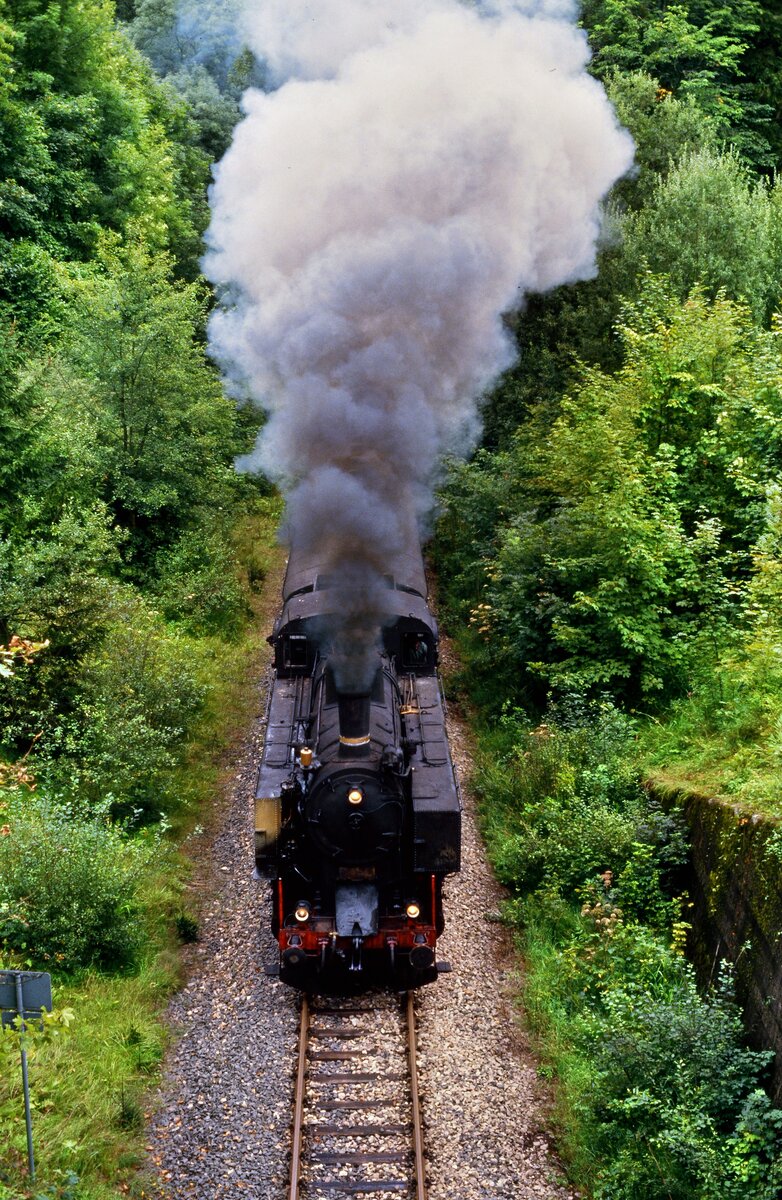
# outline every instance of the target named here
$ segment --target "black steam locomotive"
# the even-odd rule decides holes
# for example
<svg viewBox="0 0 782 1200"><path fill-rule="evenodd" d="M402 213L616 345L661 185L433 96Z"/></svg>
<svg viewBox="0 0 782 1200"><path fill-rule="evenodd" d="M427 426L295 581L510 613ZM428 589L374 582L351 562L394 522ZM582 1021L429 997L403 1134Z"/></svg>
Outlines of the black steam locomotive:
<svg viewBox="0 0 782 1200"><path fill-rule="evenodd" d="M339 691L327 651L326 629L340 598L324 565L293 548L283 586L283 608L270 639L276 655L255 804L255 854L257 870L273 881L273 932L279 944L281 980L304 990L348 990L384 983L405 988L431 982L445 965L436 963L435 941L443 929L442 886L444 877L460 869L460 799L446 737L443 705L438 674L437 625L429 609L423 562L417 544L387 566L373 682L364 693Z"/></svg>

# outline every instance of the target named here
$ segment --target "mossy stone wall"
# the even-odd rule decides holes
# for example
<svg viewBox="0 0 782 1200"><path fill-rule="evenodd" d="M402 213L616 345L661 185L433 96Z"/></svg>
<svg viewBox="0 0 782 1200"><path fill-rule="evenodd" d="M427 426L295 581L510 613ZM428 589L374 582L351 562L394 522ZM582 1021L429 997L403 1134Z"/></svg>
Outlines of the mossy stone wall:
<svg viewBox="0 0 782 1200"><path fill-rule="evenodd" d="M690 950L699 977L704 984L713 978L720 959L727 959L735 965L737 997L744 1010L748 1034L753 1045L776 1051L773 1096L776 1104L782 1103L782 823L754 813L727 800L667 787L654 781L650 787L668 807L675 803L686 817L692 844L690 895L692 900Z"/></svg>

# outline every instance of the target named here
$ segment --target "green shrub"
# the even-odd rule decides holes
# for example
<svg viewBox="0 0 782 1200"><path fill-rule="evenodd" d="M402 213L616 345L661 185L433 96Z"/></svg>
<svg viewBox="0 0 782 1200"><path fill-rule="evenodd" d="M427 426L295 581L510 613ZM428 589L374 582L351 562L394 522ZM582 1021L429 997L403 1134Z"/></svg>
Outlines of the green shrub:
<svg viewBox="0 0 782 1200"><path fill-rule="evenodd" d="M677 899L666 895L662 884L661 867L656 847L648 842L636 842L632 844L629 857L619 873L617 886L614 890L615 898L625 917L644 923L660 933L668 931L679 916L681 906Z"/></svg>
<svg viewBox="0 0 782 1200"><path fill-rule="evenodd" d="M625 896L629 904L633 887L638 915L643 915L639 873L652 871L643 902L648 906L658 902L666 914L666 900L659 888L670 870L685 859L686 849L679 821L662 813L642 789L632 754L633 724L608 702L588 703L571 695L550 711L549 722L531 730L517 713L507 714L487 743L476 777L484 823L495 868L501 881L516 892L527 893L543 887L574 899L585 882L607 872L612 879L625 875Z"/></svg>
<svg viewBox="0 0 782 1200"><path fill-rule="evenodd" d="M696 779L703 791L732 796L750 810L782 816L782 784L778 767L782 753L782 664L778 650L782 639L782 494L776 482L765 489L764 531L752 551L753 573L745 589L746 629L697 682L690 694L669 709L664 723L649 725L643 733L645 766L670 771L689 781Z"/></svg>
<svg viewBox="0 0 782 1200"><path fill-rule="evenodd" d="M117 537L105 506L97 504L87 511L69 507L44 535L0 538L0 644L7 644L12 634L48 644L46 651L27 664L19 664L0 692L0 737L4 744L27 750L32 739L51 730L59 712L67 712L73 704L81 658L105 635L121 587L106 576L118 563Z"/></svg>
<svg viewBox="0 0 782 1200"><path fill-rule="evenodd" d="M522 928L527 974L527 1010L559 1079L561 1111L578 1181L598 1200L776 1200L782 1178L782 1116L759 1086L771 1055L745 1048L739 1011L733 1001L730 976L724 974L715 992L700 996L691 967L667 938L624 916L602 880L585 889L581 915L557 894L545 890L506 906L506 915Z"/></svg>
<svg viewBox="0 0 782 1200"><path fill-rule="evenodd" d="M16 799L5 816L4 836L0 837L0 946L9 953L31 960L40 967L68 973L89 966L115 969L131 965L142 947L137 890L147 857L146 851L109 824L57 808L40 798Z"/></svg>
<svg viewBox="0 0 782 1200"><path fill-rule="evenodd" d="M172 548L158 555L156 562L158 581L155 588L164 615L169 619L178 620L185 629L196 635L218 632L230 635L237 633L248 611L246 598L238 578L238 565L230 543L229 531L219 528L212 532L201 527L185 532Z"/></svg>
<svg viewBox="0 0 782 1200"><path fill-rule="evenodd" d="M554 408L525 414L514 438L502 452L477 455L473 462L454 471L443 494L437 553L448 608L470 627L460 640L469 660L472 698L495 713L506 697L542 711L550 693L607 693L646 710L692 690L722 652L734 648L747 618L747 580L769 518L765 498L778 477L781 402L778 333L758 330L746 305L695 288L682 304L665 278L645 274L634 301L624 301L616 333L624 362L614 373L582 364Z"/></svg>
<svg viewBox="0 0 782 1200"><path fill-rule="evenodd" d="M104 639L83 659L80 686L72 718L61 722L61 736L50 766L51 777L68 790L76 790L95 806L111 795L115 817L154 820L171 812L179 798L171 792L173 770L181 763L186 741L203 706L208 689L201 677L206 656L205 648L170 628L145 603L128 591L117 605Z"/></svg>
<svg viewBox="0 0 782 1200"><path fill-rule="evenodd" d="M678 988L667 999L652 998L635 986L606 994L604 1016L594 1030L593 1058L601 1080L596 1110L600 1125L604 1165L595 1195L606 1200L648 1200L740 1197L744 1200L770 1200L779 1193L770 1189L768 1171L781 1183L779 1154L782 1150L782 1117L756 1085L772 1054L745 1049L739 1012L725 987L701 999L690 972L683 972ZM766 1138L751 1145L750 1129L763 1111Z"/></svg>
<svg viewBox="0 0 782 1200"><path fill-rule="evenodd" d="M549 711L547 723L532 730L518 713L508 713L486 740L478 781L491 857L500 878L517 894L505 907L505 917L521 929L528 969L528 1010L561 1079L566 1137L579 1181L599 1200L776 1200L782 1180L782 1116L759 1086L771 1054L746 1049L729 977L714 994L699 996L694 974L681 953L687 927L681 920L681 901L669 889L688 849L680 820L660 808L640 786L633 751L634 726L608 703L594 704L571 694Z"/></svg>

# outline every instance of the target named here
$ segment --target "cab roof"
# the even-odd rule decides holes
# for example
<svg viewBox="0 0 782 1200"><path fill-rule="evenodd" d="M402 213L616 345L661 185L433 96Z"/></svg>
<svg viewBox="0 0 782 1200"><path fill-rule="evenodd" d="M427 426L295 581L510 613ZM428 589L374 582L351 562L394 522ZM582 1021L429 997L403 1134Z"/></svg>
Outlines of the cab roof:
<svg viewBox="0 0 782 1200"><path fill-rule="evenodd" d="M333 567L317 552L308 552L292 547L290 553L282 591L284 604L287 605L291 598L317 591L329 590L332 585ZM385 573L389 589L418 596L425 600L427 596L426 578L420 546L416 542L411 544L401 553L388 556Z"/></svg>

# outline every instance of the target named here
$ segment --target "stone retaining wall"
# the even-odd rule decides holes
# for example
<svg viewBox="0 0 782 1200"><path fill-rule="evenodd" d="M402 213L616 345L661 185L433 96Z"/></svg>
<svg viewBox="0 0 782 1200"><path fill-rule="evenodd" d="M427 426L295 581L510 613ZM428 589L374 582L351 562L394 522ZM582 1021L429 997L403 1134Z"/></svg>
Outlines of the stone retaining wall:
<svg viewBox="0 0 782 1200"><path fill-rule="evenodd" d="M748 1033L753 1045L777 1052L772 1096L776 1104L782 1103L782 822L762 817L726 800L673 788L660 781L650 781L650 788L667 807L675 804L685 816L693 848L689 891L692 898L690 952L701 983L713 979L719 960L724 958L735 964L737 997L744 1010Z"/></svg>

